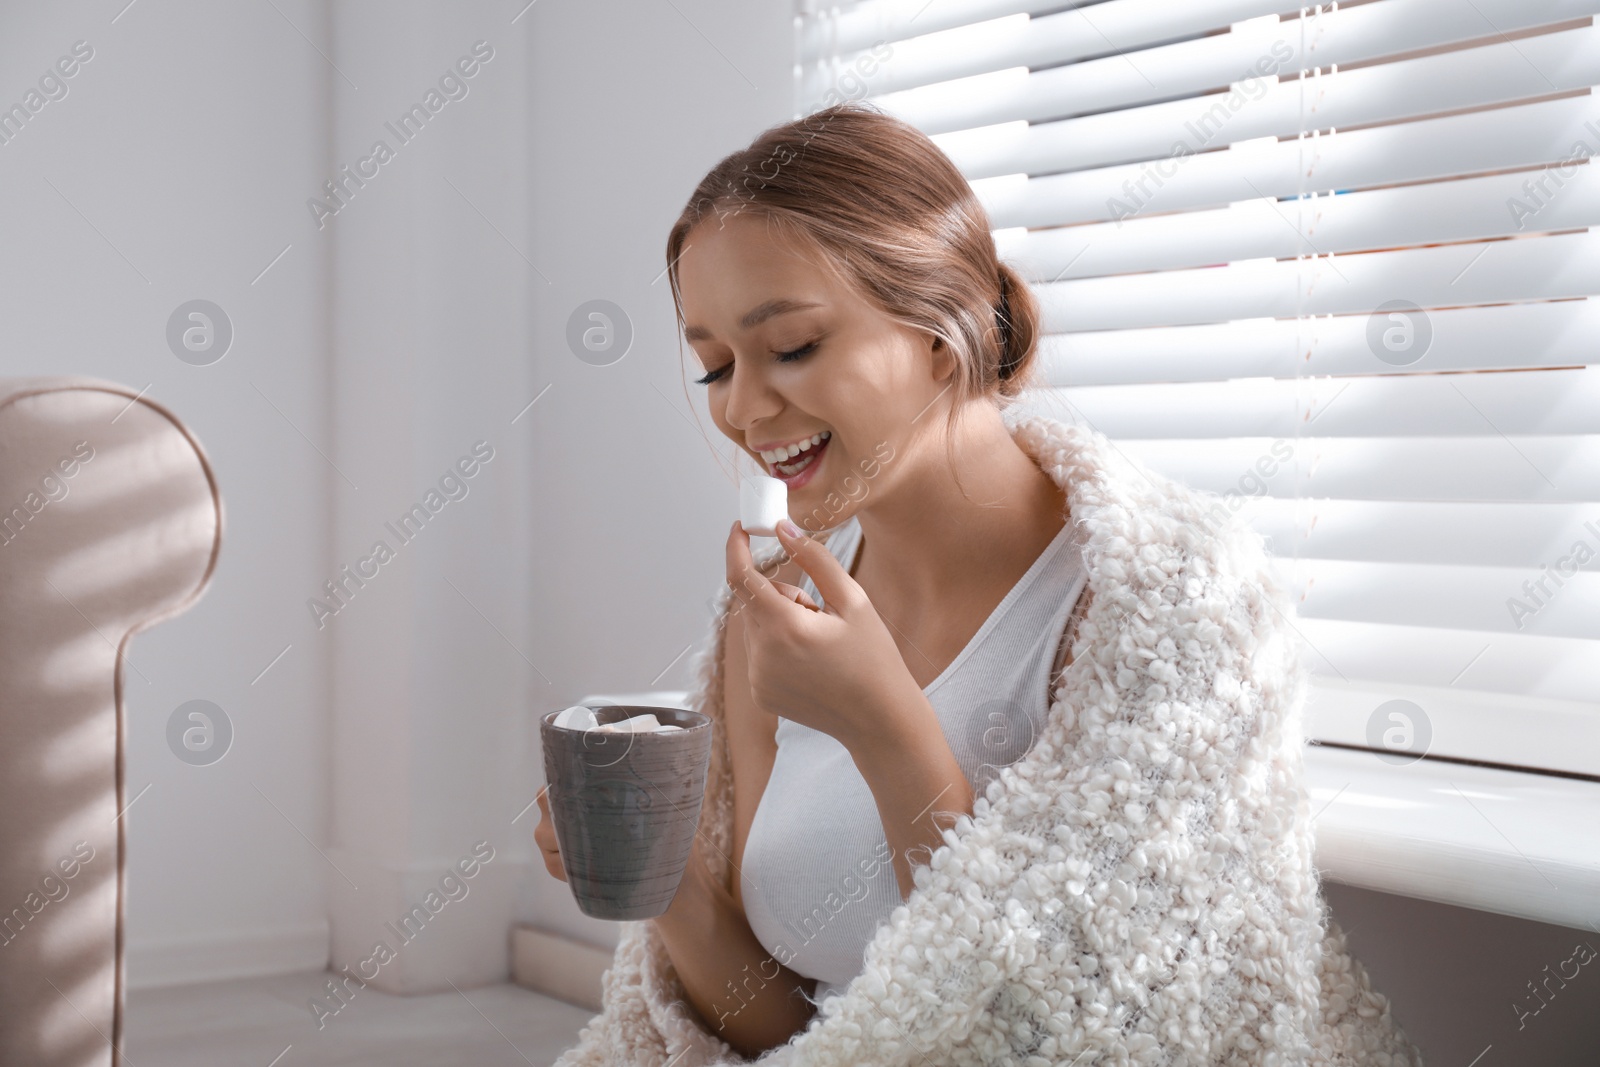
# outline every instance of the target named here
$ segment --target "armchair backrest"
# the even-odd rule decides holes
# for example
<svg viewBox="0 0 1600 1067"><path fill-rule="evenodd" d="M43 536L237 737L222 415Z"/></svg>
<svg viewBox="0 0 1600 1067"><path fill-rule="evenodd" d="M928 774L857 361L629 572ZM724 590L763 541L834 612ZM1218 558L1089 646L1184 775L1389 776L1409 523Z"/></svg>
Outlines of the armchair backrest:
<svg viewBox="0 0 1600 1067"><path fill-rule="evenodd" d="M132 634L188 609L206 589L216 565L224 523L215 475L199 443L169 410L121 384L74 376L0 379L0 1065L122 1065L125 828L134 796L124 775L125 698L145 688L127 657Z"/></svg>

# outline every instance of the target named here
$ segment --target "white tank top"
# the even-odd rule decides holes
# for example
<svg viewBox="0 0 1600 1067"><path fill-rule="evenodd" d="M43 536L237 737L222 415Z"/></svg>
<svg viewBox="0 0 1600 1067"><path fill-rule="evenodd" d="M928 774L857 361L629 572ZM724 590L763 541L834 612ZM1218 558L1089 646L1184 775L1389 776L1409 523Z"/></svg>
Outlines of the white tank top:
<svg viewBox="0 0 1600 1067"><path fill-rule="evenodd" d="M843 989L862 969L864 952L878 928L903 903L876 803L847 749L832 736L780 717L776 731L777 752L772 772L752 821L741 864L741 892L750 929L774 959L804 976L818 979L813 1002ZM1087 581L1075 524L1069 521L996 607L956 658L924 689L954 755L977 797L1001 768L1023 757L1044 725L1050 701L1050 671L1066 621ZM827 548L852 571L862 536L854 516L828 536ZM818 605L824 601L807 576L801 585Z"/></svg>

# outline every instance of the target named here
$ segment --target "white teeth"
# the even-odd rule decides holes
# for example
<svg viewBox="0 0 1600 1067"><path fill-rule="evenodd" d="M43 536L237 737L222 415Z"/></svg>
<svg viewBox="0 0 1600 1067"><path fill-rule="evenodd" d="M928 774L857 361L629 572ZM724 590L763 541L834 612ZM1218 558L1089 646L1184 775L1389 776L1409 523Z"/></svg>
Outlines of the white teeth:
<svg viewBox="0 0 1600 1067"><path fill-rule="evenodd" d="M791 458L831 437L831 431L822 431L805 440L782 448L763 451L758 454L770 464L777 464Z"/></svg>

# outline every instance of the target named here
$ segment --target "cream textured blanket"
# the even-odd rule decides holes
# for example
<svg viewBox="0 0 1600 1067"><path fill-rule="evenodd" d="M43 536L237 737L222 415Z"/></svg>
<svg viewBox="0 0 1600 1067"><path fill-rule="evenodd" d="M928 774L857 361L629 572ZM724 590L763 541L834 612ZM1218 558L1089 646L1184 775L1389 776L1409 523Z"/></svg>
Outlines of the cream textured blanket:
<svg viewBox="0 0 1600 1067"><path fill-rule="evenodd" d="M1031 415L1007 420L1016 441L1063 489L1082 533L1092 599L1057 685L1046 726L1024 757L1002 772L916 875L914 890L866 949L864 971L786 1044L749 1061L700 1025L650 921L623 923L615 958L603 977L603 1008L555 1067L696 1067L709 1064L840 1065L1324 1065L1419 1067L1421 1060L1346 945L1320 894L1308 796L1303 783L1301 716L1306 687L1290 601L1268 569L1263 540L1215 494L1192 490L1123 455L1102 433ZM722 624L732 592L724 585L709 646L700 656L692 705L712 717L716 733L701 822L724 885L730 885L731 781L721 705Z"/></svg>

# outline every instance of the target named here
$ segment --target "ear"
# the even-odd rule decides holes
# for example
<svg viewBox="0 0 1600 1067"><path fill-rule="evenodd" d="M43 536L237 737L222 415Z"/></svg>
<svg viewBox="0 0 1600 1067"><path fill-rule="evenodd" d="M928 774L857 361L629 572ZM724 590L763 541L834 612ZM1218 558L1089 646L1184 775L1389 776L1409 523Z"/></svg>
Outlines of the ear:
<svg viewBox="0 0 1600 1067"><path fill-rule="evenodd" d="M929 350L931 362L931 369L932 377L935 382L944 382L952 376L955 370L955 356L941 338L934 337Z"/></svg>

